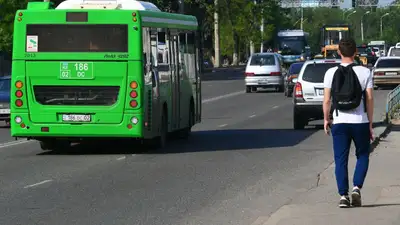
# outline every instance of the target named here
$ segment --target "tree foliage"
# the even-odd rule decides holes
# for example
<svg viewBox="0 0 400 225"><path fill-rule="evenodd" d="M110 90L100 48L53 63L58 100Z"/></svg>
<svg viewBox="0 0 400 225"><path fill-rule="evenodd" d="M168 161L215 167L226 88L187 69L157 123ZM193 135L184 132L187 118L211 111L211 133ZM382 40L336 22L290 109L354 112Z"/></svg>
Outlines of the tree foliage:
<svg viewBox="0 0 400 225"><path fill-rule="evenodd" d="M213 14L217 9L219 13L220 25L221 54L232 58L236 57L235 62L246 56L248 54L250 43L254 43L257 52L260 48L261 42L266 42L272 44L277 31L281 29L300 29L300 9L283 9L279 7L279 0L257 0L256 4L253 0L219 0L219 9L214 8L213 0L185 0L185 13L196 16L203 34L203 39L205 48L205 52L213 53L213 31L214 27ZM353 35L357 42L361 44L361 19L363 16L364 26L364 42L375 40L384 40L394 44L399 41L400 31L400 8L393 6L385 8L372 8L370 7L358 8L356 13L351 13L351 10L344 10L332 8L305 8L303 12L304 18L303 29L310 34L309 39L310 46L315 50L319 49L320 29L324 24L332 24L345 23L351 25ZM0 0L0 51L11 52L13 23L16 10L25 8L28 0ZM179 7L178 0L147 0L157 5L162 11L172 12L178 12ZM386 13L391 13L382 19L383 29L383 34L381 37L380 28L381 17ZM264 32L261 34L261 25L262 17L264 20ZM54 0L56 6L63 0ZM376 0L367 0L370 2L376 2ZM367 11L372 11L364 16ZM399 4L400 0L395 1Z"/></svg>

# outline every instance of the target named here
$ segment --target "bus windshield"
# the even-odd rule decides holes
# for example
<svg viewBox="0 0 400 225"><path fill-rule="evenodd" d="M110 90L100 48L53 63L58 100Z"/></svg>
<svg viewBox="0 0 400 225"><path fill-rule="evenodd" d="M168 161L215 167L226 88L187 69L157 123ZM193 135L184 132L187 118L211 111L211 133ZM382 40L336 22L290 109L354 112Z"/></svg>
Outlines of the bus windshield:
<svg viewBox="0 0 400 225"><path fill-rule="evenodd" d="M76 24L72 25L68 24L28 24L26 30L28 36L36 36L38 41L38 52L128 52L128 31L127 25L113 24L80 25Z"/></svg>
<svg viewBox="0 0 400 225"><path fill-rule="evenodd" d="M11 79L1 79L0 82L0 92L10 92L11 84Z"/></svg>
<svg viewBox="0 0 400 225"><path fill-rule="evenodd" d="M279 37L279 47L281 50L281 54L284 55L299 55L303 53L306 45L305 40L303 36L293 36L291 37Z"/></svg>

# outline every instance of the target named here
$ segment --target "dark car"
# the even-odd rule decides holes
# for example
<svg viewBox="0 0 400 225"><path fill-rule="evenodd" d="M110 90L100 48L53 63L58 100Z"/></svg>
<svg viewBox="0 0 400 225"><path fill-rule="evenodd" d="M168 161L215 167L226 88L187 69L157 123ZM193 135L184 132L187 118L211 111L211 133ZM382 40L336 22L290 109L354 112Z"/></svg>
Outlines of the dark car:
<svg viewBox="0 0 400 225"><path fill-rule="evenodd" d="M296 79L301 69L304 64L304 62L299 62L297 63L293 63L289 68L288 74L286 76L284 80L284 92L285 96L290 97L292 96L293 90L295 83L292 79Z"/></svg>
<svg viewBox="0 0 400 225"><path fill-rule="evenodd" d="M8 124L10 121L10 93L11 81L11 77L9 76L0 76L0 121L4 121Z"/></svg>

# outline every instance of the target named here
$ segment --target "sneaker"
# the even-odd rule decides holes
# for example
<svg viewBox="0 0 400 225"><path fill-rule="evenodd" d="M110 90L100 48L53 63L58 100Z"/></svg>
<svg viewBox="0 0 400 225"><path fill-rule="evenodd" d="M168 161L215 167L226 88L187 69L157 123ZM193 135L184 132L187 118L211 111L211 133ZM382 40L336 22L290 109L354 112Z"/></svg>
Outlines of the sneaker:
<svg viewBox="0 0 400 225"><path fill-rule="evenodd" d="M342 196L339 202L339 208L349 208L350 206L350 201L349 196Z"/></svg>
<svg viewBox="0 0 400 225"><path fill-rule="evenodd" d="M354 187L351 195L352 200L351 205L355 207L361 207L362 203L361 198L361 193L359 188L358 187Z"/></svg>

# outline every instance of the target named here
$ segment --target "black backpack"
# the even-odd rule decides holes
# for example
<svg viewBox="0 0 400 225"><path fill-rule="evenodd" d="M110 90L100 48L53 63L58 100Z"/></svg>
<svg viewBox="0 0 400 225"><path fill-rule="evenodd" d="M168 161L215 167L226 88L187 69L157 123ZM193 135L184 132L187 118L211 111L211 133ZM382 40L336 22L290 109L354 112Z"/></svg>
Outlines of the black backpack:
<svg viewBox="0 0 400 225"><path fill-rule="evenodd" d="M365 92L362 88L357 75L352 68L356 64L351 64L346 67L339 65L334 75L332 82L331 94L332 98L332 103L331 112L336 111L336 116L338 116L338 110L345 111L356 109L360 104L363 99L364 103L364 111L366 112Z"/></svg>

